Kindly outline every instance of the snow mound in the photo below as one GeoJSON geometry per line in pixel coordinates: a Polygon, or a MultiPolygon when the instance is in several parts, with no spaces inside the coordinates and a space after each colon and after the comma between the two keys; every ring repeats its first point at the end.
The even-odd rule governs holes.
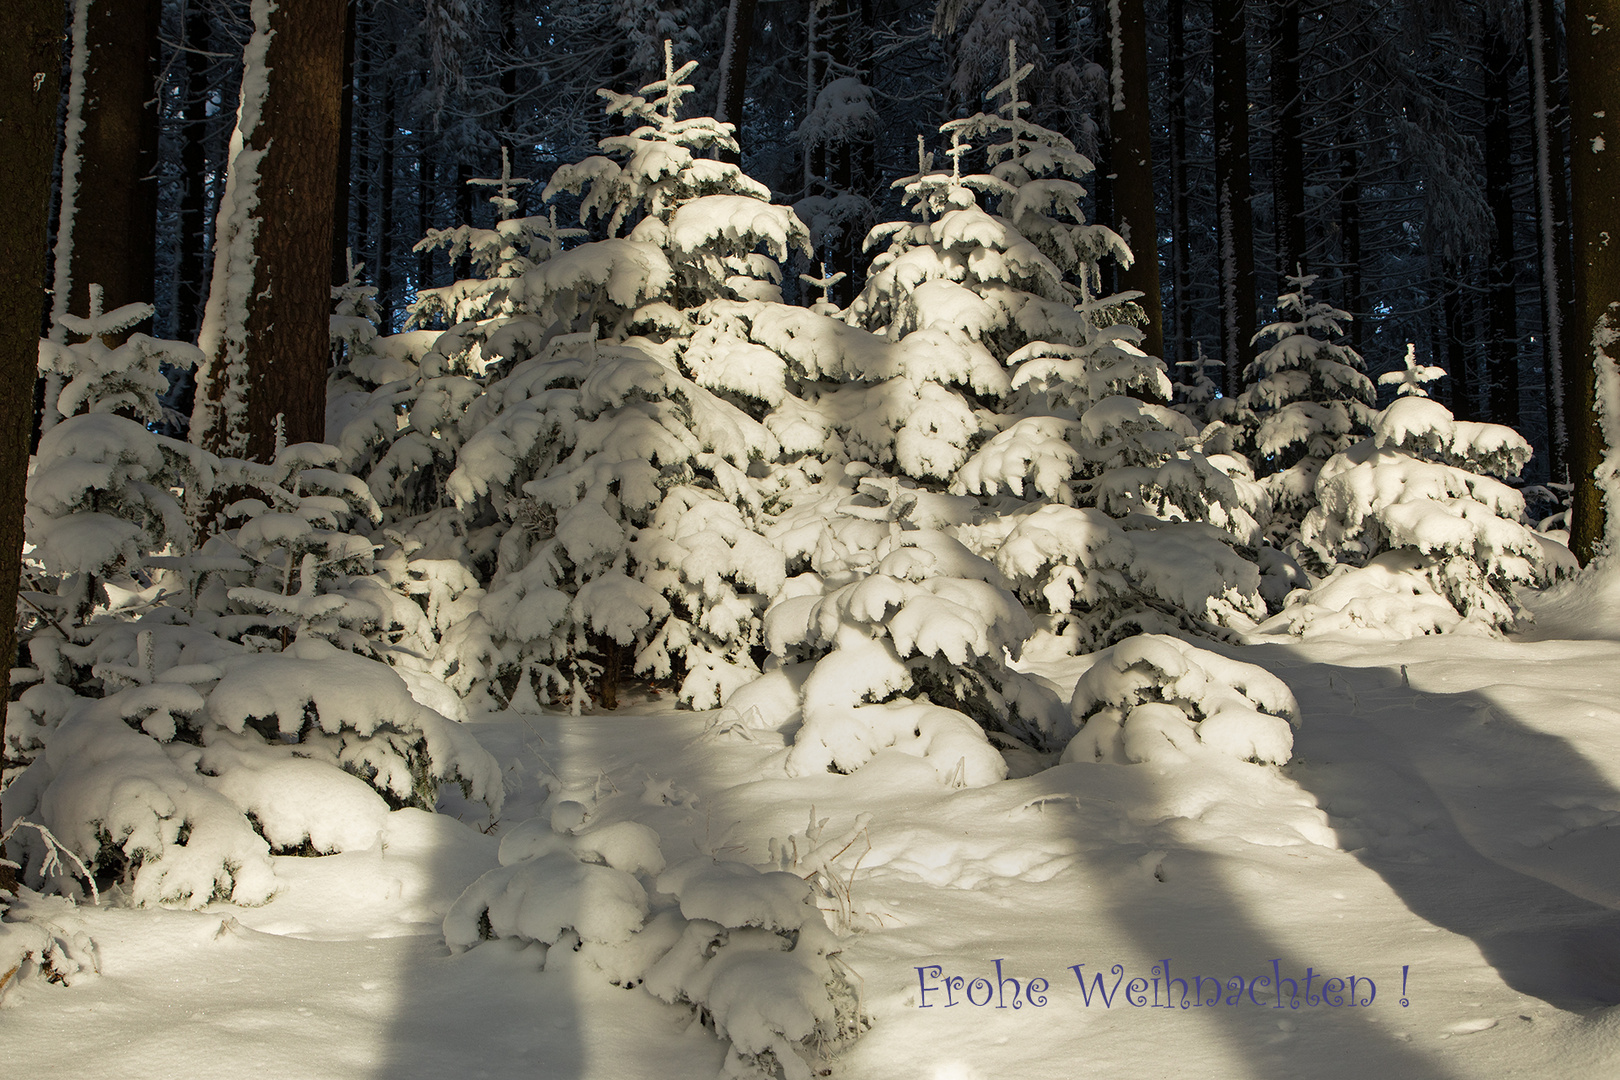
{"type": "Polygon", "coordinates": [[[1259,667],[1236,661],[1168,636],[1141,634],[1102,651],[1076,685],[1069,713],[1078,732],[1063,753],[1062,761],[1141,762],[1177,758],[1205,746],[1221,754],[1263,764],[1285,764],[1292,753],[1292,726],[1299,723],[1299,707],[1287,684],[1259,667]]]}
{"type": "Polygon", "coordinates": [[[1289,596],[1281,613],[1257,627],[1258,634],[1281,630],[1302,638],[1331,637],[1359,637],[1401,640],[1438,633],[1460,633],[1489,634],[1488,626],[1460,615],[1435,580],[1433,560],[1416,551],[1402,548],[1377,555],[1361,567],[1341,566],[1311,590],[1298,590],[1289,596]]]}
{"type": "MultiPolygon", "coordinates": [[[[637,822],[623,821],[596,827],[577,833],[559,831],[556,813],[550,816],[535,818],[521,824],[505,835],[500,842],[498,860],[504,866],[560,852],[571,853],[583,861],[603,864],[619,872],[641,876],[655,876],[665,869],[657,832],[637,822]]],[[[564,801],[558,807],[576,807],[580,804],[564,801]]]]}
{"type": "MultiPolygon", "coordinates": [[[[41,821],[93,871],[125,877],[132,904],[197,908],[219,898],[250,906],[267,902],[277,889],[267,842],[249,823],[242,809],[203,780],[182,744],[173,755],[163,743],[130,727],[121,714],[118,696],[81,703],[52,735],[44,753],[6,790],[7,824],[19,816],[41,821]]],[[[25,830],[12,843],[23,848],[21,878],[61,888],[64,883],[44,880],[48,851],[25,830]]]]}
{"type": "Polygon", "coordinates": [[[796,930],[805,920],[804,908],[810,897],[808,884],[795,875],[778,871],[763,873],[746,864],[697,858],[679,864],[660,875],[657,882],[658,891],[679,897],[681,914],[689,920],[707,920],[729,927],[763,927],[773,930],[796,930]]]}
{"type": "Polygon", "coordinates": [[[851,773],[883,751],[893,751],[922,759],[933,768],[941,783],[957,787],[983,787],[1007,777],[1007,762],[988,740],[982,728],[960,712],[923,702],[903,702],[810,710],[786,761],[789,775],[802,776],[823,772],[851,773]]]}
{"type": "Polygon", "coordinates": [[[647,893],[633,875],[609,867],[583,862],[569,853],[553,852],[489,871],[467,888],[446,916],[443,929],[446,943],[453,951],[464,951],[489,938],[515,938],[552,945],[567,931],[573,930],[581,941],[615,944],[624,942],[642,926],[648,910],[647,893]]]}

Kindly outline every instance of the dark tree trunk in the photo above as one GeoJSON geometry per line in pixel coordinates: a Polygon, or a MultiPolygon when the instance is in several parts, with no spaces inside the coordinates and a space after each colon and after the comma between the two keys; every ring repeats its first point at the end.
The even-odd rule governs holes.
{"type": "MultiPolygon", "coordinates": [[[[1095,208],[1094,221],[1105,223],[1115,221],[1114,188],[1111,125],[1113,117],[1111,108],[1101,108],[1097,119],[1100,127],[1097,136],[1096,170],[1090,186],[1095,208]]],[[[1108,38],[1110,22],[1107,0],[1091,0],[1091,25],[1093,29],[1093,56],[1108,57],[1112,52],[1108,38]]],[[[1117,268],[1110,259],[1100,267],[1104,294],[1115,291],[1117,287],[1117,268]]]]}
{"type": "Polygon", "coordinates": [[[1513,185],[1510,98],[1513,79],[1521,61],[1521,53],[1511,46],[1501,28],[1495,28],[1486,36],[1483,55],[1486,112],[1483,133],[1486,196],[1494,224],[1490,235],[1486,287],[1489,295],[1487,350],[1488,416],[1492,422],[1516,427],[1519,423],[1519,395],[1517,297],[1515,273],[1513,185]]]}
{"type": "Polygon", "coordinates": [[[1168,104],[1170,195],[1173,236],[1171,251],[1171,323],[1174,330],[1171,360],[1178,365],[1190,363],[1192,358],[1188,290],[1191,235],[1187,195],[1186,136],[1186,63],[1185,0],[1168,0],[1168,104]]]}
{"type": "MultiPolygon", "coordinates": [[[[425,138],[418,132],[416,180],[414,185],[417,202],[417,218],[413,240],[423,238],[431,225],[433,186],[432,178],[436,171],[431,162],[425,138]]],[[[421,290],[431,285],[431,251],[423,250],[415,254],[415,279],[413,292],[419,294],[421,290]]],[[[406,244],[408,250],[412,245],[406,244]]]]}
{"type": "Polygon", "coordinates": [[[1543,322],[1543,371],[1547,410],[1551,477],[1556,480],[1568,478],[1568,428],[1565,405],[1565,372],[1580,363],[1574,335],[1569,332],[1568,310],[1572,267],[1568,239],[1569,217],[1564,144],[1553,118],[1555,73],[1557,69],[1556,11],[1552,0],[1525,0],[1525,20],[1528,31],[1537,231],[1537,255],[1543,322]]]}
{"type": "MultiPolygon", "coordinates": [[[[749,59],[752,45],[756,0],[730,0],[728,11],[720,65],[715,118],[735,125],[740,135],[746,95],[749,59]]],[[[741,158],[728,152],[726,156],[733,158],[735,164],[741,158]]]]}
{"type": "Polygon", "coordinates": [[[1115,88],[1112,104],[1112,159],[1118,182],[1115,201],[1116,227],[1135,256],[1132,265],[1120,273],[1120,287],[1142,293],[1139,301],[1147,317],[1141,348],[1151,356],[1160,357],[1164,351],[1163,313],[1161,300],[1148,86],[1147,27],[1143,0],[1115,0],[1109,11],[1119,19],[1114,31],[1120,45],[1112,84],[1115,88]]]}
{"type": "Polygon", "coordinates": [[[1610,364],[1620,348],[1610,343],[1601,353],[1594,346],[1594,334],[1615,328],[1613,305],[1620,301],[1620,243],[1613,242],[1612,232],[1620,221],[1620,169],[1607,169],[1612,154],[1620,153],[1620,0],[1567,0],[1567,24],[1581,31],[1567,35],[1571,117],[1571,175],[1576,319],[1572,328],[1584,351],[1578,374],[1579,393],[1570,410],[1570,470],[1575,487],[1571,547],[1583,565],[1598,553],[1611,530],[1606,529],[1606,514],[1620,509],[1605,507],[1595,475],[1607,450],[1603,425],[1620,423],[1620,417],[1600,417],[1596,364],[1610,364]]]}
{"type": "Polygon", "coordinates": [[[1362,214],[1362,185],[1360,173],[1360,155],[1352,144],[1343,148],[1340,157],[1341,178],[1340,213],[1340,228],[1344,262],[1344,309],[1353,316],[1348,330],[1351,347],[1359,351],[1362,346],[1364,321],[1361,226],[1362,214]]]}
{"type": "MultiPolygon", "coordinates": [[[[265,28],[270,36],[263,71],[249,74],[268,80],[259,123],[245,137],[244,151],[263,152],[258,164],[256,222],[251,264],[227,263],[230,272],[252,274],[242,302],[245,306],[240,345],[234,344],[233,300],[210,298],[211,310],[223,311],[221,342],[211,345],[199,386],[192,436],[201,445],[268,462],[279,439],[291,443],[323,440],[326,372],[328,361],[332,226],[341,104],[345,0],[304,0],[299,4],[272,8],[265,28]],[[234,394],[242,395],[246,412],[239,418],[231,402],[234,394]]],[[[222,222],[216,242],[216,260],[230,257],[233,239],[222,222]]],[[[216,267],[216,289],[225,280],[216,267]]]]}
{"type": "Polygon", "coordinates": [[[1222,358],[1225,365],[1225,393],[1231,397],[1241,390],[1241,374],[1249,359],[1256,323],[1248,111],[1246,30],[1243,0],[1212,0],[1213,68],[1217,231],[1222,335],[1222,358]]]}
{"type": "MultiPolygon", "coordinates": [[[[499,79],[500,99],[500,130],[498,137],[502,145],[510,148],[512,170],[514,176],[526,176],[527,163],[522,153],[524,147],[517,131],[518,81],[519,52],[521,45],[518,29],[518,12],[515,0],[501,0],[499,7],[501,60],[503,64],[499,79]]],[[[521,204],[517,216],[524,216],[522,208],[525,198],[525,189],[520,189],[515,196],[521,204]]]]}
{"type": "Polygon", "coordinates": [[[394,217],[397,125],[394,118],[395,90],[392,78],[384,71],[380,76],[385,83],[382,111],[382,132],[380,154],[378,192],[378,235],[375,272],[378,285],[378,298],[384,331],[391,332],[396,324],[397,296],[393,243],[394,217]]]}
{"type": "Polygon", "coordinates": [[[206,108],[206,68],[207,26],[200,3],[188,7],[184,27],[186,54],[186,96],[183,108],[181,167],[183,188],[179,213],[179,246],[177,301],[180,310],[176,320],[181,338],[190,341],[197,340],[206,299],[208,208],[208,126],[206,108]]]}
{"type": "MultiPolygon", "coordinates": [[[[1430,292],[1439,302],[1430,305],[1429,313],[1430,329],[1430,358],[1429,363],[1450,375],[1449,332],[1448,318],[1450,311],[1447,302],[1448,285],[1443,268],[1444,262],[1436,251],[1430,250],[1427,259],[1430,292]]],[[[1449,379],[1446,383],[1438,385],[1435,390],[1443,390],[1449,397],[1455,382],[1449,379]]]]}
{"type": "Polygon", "coordinates": [[[356,13],[351,0],[344,4],[344,23],[342,65],[339,90],[340,100],[337,164],[332,225],[331,277],[334,285],[342,285],[348,279],[348,257],[351,244],[350,215],[354,112],[356,32],[356,13]]]}
{"type": "MultiPolygon", "coordinates": [[[[377,265],[371,255],[372,243],[373,156],[375,129],[375,96],[372,84],[372,74],[364,52],[354,52],[353,81],[355,119],[351,121],[352,145],[349,180],[353,204],[353,221],[350,229],[357,262],[366,262],[369,280],[376,283],[377,265]]],[[[362,12],[358,7],[350,7],[349,21],[359,38],[362,12]]]]}
{"type": "MultiPolygon", "coordinates": [[[[7,0],[0,4],[0,147],[0,188],[7,200],[8,212],[0,217],[0,303],[0,378],[12,391],[0,396],[0,553],[22,558],[24,504],[33,403],[27,389],[35,384],[40,329],[44,310],[44,259],[48,230],[48,201],[55,144],[62,10],[57,0],[7,0]]],[[[10,669],[17,663],[16,612],[19,578],[15,573],[0,576],[0,661],[0,703],[10,700],[10,669]]],[[[11,868],[0,863],[0,892],[15,893],[16,882],[11,868]]]]}
{"type": "MultiPolygon", "coordinates": [[[[71,254],[71,286],[68,312],[83,315],[89,308],[88,286],[101,284],[105,311],[129,303],[154,301],[157,193],[156,167],[158,124],[155,87],[160,0],[96,0],[88,9],[85,109],[77,203],[80,209],[71,254]]],[[[150,331],[149,323],[134,329],[150,331]]]]}
{"type": "MultiPolygon", "coordinates": [[[[869,4],[855,4],[850,0],[834,0],[832,11],[836,33],[830,49],[834,64],[843,71],[851,71],[867,85],[871,84],[872,11],[869,4]]],[[[827,146],[824,163],[828,187],[832,193],[864,193],[875,188],[877,147],[875,130],[871,138],[851,139],[827,146]]],[[[862,250],[866,223],[855,222],[850,225],[836,243],[824,253],[828,271],[845,273],[846,277],[830,289],[831,301],[841,306],[849,304],[865,283],[866,260],[862,250]]]]}
{"type": "Polygon", "coordinates": [[[1307,266],[1304,148],[1303,98],[1300,74],[1300,39],[1299,0],[1278,0],[1276,15],[1276,42],[1272,55],[1272,75],[1276,117],[1273,145],[1274,174],[1273,179],[1278,261],[1281,278],[1302,271],[1307,266]]]}
{"type": "MultiPolygon", "coordinates": [[[[473,225],[475,209],[474,186],[467,182],[478,175],[473,165],[464,159],[457,166],[454,173],[455,181],[454,202],[457,212],[457,224],[473,225]]],[[[462,280],[472,277],[472,262],[469,254],[464,253],[451,268],[452,280],[462,280]]],[[[472,152],[473,148],[464,148],[464,153],[472,152]]]]}
{"type": "Polygon", "coordinates": [[[1467,321],[1461,283],[1462,268],[1454,259],[1443,259],[1442,306],[1444,321],[1445,357],[1444,366],[1451,380],[1451,410],[1458,419],[1477,420],[1478,413],[1468,356],[1467,321]]]}

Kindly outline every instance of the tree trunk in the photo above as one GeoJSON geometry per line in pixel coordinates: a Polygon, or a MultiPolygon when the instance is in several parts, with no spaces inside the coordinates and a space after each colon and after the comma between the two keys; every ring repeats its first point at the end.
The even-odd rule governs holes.
{"type": "MultiPolygon", "coordinates": [[[[418,151],[415,188],[417,199],[417,217],[414,240],[425,236],[432,223],[433,191],[438,170],[432,164],[426,138],[421,132],[416,132],[418,151]]],[[[430,286],[432,277],[432,250],[425,249],[415,254],[415,277],[413,293],[419,295],[421,290],[430,286]]]]}
{"type": "Polygon", "coordinates": [[[1450,377],[1451,411],[1458,419],[1475,420],[1478,412],[1468,358],[1467,323],[1461,286],[1462,266],[1455,260],[1447,257],[1443,260],[1442,307],[1444,320],[1445,360],[1444,367],[1450,377]]]}
{"type": "MultiPolygon", "coordinates": [[[[523,44],[519,32],[520,15],[516,0],[500,0],[498,11],[500,22],[499,40],[502,69],[499,79],[500,105],[498,138],[502,146],[509,148],[513,176],[528,176],[529,159],[523,152],[527,149],[532,152],[533,140],[523,138],[518,131],[518,69],[523,57],[523,44]]],[[[514,196],[519,202],[518,216],[525,216],[526,188],[519,188],[514,196]]]]}
{"type": "Polygon", "coordinates": [[[1174,329],[1170,359],[1177,365],[1191,363],[1192,355],[1189,323],[1190,305],[1187,298],[1191,237],[1187,192],[1186,139],[1186,61],[1185,0],[1168,0],[1168,116],[1170,159],[1170,199],[1173,234],[1171,252],[1171,323],[1174,329]]]}
{"type": "Polygon", "coordinates": [[[1614,231],[1620,230],[1620,168],[1608,170],[1611,153],[1620,153],[1620,0],[1568,0],[1565,13],[1572,31],[1567,37],[1571,116],[1571,176],[1576,320],[1571,330],[1578,335],[1584,353],[1578,374],[1578,396],[1570,412],[1570,469],[1575,487],[1571,547],[1583,565],[1615,538],[1606,523],[1605,493],[1596,476],[1612,443],[1606,436],[1620,418],[1604,414],[1616,404],[1600,397],[1597,364],[1605,365],[1607,381],[1612,383],[1614,345],[1594,349],[1594,337],[1610,320],[1610,305],[1620,301],[1620,242],[1615,242],[1614,231]]]}
{"type": "Polygon", "coordinates": [[[383,130],[381,140],[378,189],[378,236],[374,269],[378,286],[378,300],[384,333],[391,333],[396,324],[397,303],[392,238],[395,222],[395,158],[398,127],[394,118],[395,96],[394,82],[386,70],[379,70],[379,76],[384,82],[382,117],[383,130]]]}
{"type": "Polygon", "coordinates": [[[1361,225],[1361,205],[1362,197],[1359,155],[1354,145],[1343,147],[1340,157],[1341,177],[1340,228],[1344,262],[1344,309],[1354,317],[1348,329],[1351,347],[1359,351],[1362,346],[1365,307],[1363,301],[1361,225]]]}
{"type": "MultiPolygon", "coordinates": [[[[7,0],[0,4],[0,145],[8,148],[0,157],[0,191],[5,191],[9,212],[0,216],[0,295],[7,299],[0,307],[0,378],[13,391],[0,396],[0,552],[20,560],[23,542],[23,516],[33,403],[26,388],[34,386],[44,302],[44,259],[48,230],[48,201],[56,134],[62,9],[57,0],[7,0]]],[[[19,575],[0,574],[0,679],[0,704],[10,700],[10,668],[17,663],[16,612],[19,575]]],[[[0,863],[0,892],[16,892],[12,869],[0,863]]]]}
{"type": "Polygon", "coordinates": [[[208,188],[208,127],[205,96],[206,72],[207,25],[200,3],[188,7],[184,24],[186,85],[183,115],[181,160],[182,186],[178,231],[180,249],[177,267],[178,332],[183,340],[197,341],[206,300],[206,251],[208,188]]]}
{"type": "Polygon", "coordinates": [[[1110,7],[1114,35],[1119,45],[1113,56],[1112,159],[1118,181],[1115,200],[1116,228],[1132,251],[1134,262],[1119,275],[1122,289],[1139,291],[1142,295],[1139,301],[1147,316],[1141,348],[1151,356],[1160,357],[1164,351],[1163,314],[1161,301],[1148,87],[1147,27],[1143,0],[1116,0],[1110,7]]]}
{"type": "Polygon", "coordinates": [[[1279,271],[1282,278],[1304,270],[1308,262],[1305,203],[1303,97],[1300,73],[1300,37],[1299,0],[1278,0],[1276,15],[1276,41],[1272,55],[1272,73],[1276,120],[1273,142],[1274,177],[1273,182],[1279,271]]]}
{"type": "MultiPolygon", "coordinates": [[[[105,311],[133,302],[152,303],[154,296],[157,185],[156,170],[158,123],[155,90],[160,0],[96,0],[90,5],[87,32],[88,55],[78,197],[82,210],[71,255],[71,289],[68,311],[79,315],[89,311],[88,285],[102,285],[105,311]]],[[[149,323],[134,328],[149,332],[149,323]]]]}
{"type": "Polygon", "coordinates": [[[268,462],[280,444],[324,439],[325,378],[329,354],[330,267],[340,108],[345,0],[304,0],[299,5],[255,6],[255,29],[247,47],[239,121],[240,151],[235,155],[216,228],[214,273],[203,336],[204,370],[199,375],[191,438],[206,449],[268,462]]]}
{"type": "Polygon", "coordinates": [[[1241,373],[1248,362],[1256,325],[1248,112],[1246,30],[1243,0],[1212,0],[1213,104],[1215,138],[1216,204],[1222,338],[1222,359],[1225,364],[1225,393],[1231,397],[1241,391],[1241,373]]]}
{"type": "Polygon", "coordinates": [[[1486,107],[1483,137],[1485,172],[1485,193],[1494,223],[1489,238],[1487,277],[1488,305],[1487,371],[1489,420],[1516,428],[1519,423],[1519,396],[1517,294],[1515,275],[1513,184],[1510,98],[1512,83],[1521,59],[1518,49],[1512,48],[1500,26],[1486,35],[1483,56],[1486,107]]]}
{"type": "MultiPolygon", "coordinates": [[[[1095,158],[1095,172],[1089,185],[1094,202],[1094,220],[1103,223],[1115,221],[1113,162],[1111,128],[1113,116],[1111,108],[1102,108],[1098,114],[1097,151],[1095,158]]],[[[1109,8],[1106,0],[1092,0],[1090,17],[1094,35],[1093,56],[1111,56],[1112,52],[1107,36],[1110,25],[1109,8]]],[[[1117,268],[1111,259],[1101,266],[1102,292],[1107,295],[1117,288],[1117,268]]]]}
{"type": "MultiPolygon", "coordinates": [[[[454,180],[453,204],[456,209],[456,219],[453,224],[475,225],[475,188],[468,182],[479,175],[474,166],[463,157],[455,169],[454,180]]],[[[473,272],[471,254],[464,252],[450,268],[451,281],[471,278],[473,272]]],[[[463,147],[463,154],[473,153],[476,149],[472,147],[463,147]]]]}
{"type": "MultiPolygon", "coordinates": [[[[756,0],[730,0],[720,63],[715,118],[735,125],[740,134],[747,86],[749,55],[751,51],[756,0]]],[[[722,153],[722,157],[740,164],[740,156],[727,151],[722,153]]]]}
{"type": "Polygon", "coordinates": [[[344,2],[344,23],[342,64],[339,89],[340,103],[336,173],[332,222],[331,261],[331,280],[334,285],[342,285],[348,280],[348,256],[351,244],[350,215],[354,115],[356,31],[356,14],[352,0],[344,2]]]}
{"type": "Polygon", "coordinates": [[[1543,321],[1543,371],[1547,408],[1551,477],[1555,480],[1568,478],[1568,435],[1564,390],[1566,368],[1578,363],[1578,352],[1571,355],[1575,337],[1569,333],[1567,314],[1571,275],[1564,147],[1552,115],[1556,60],[1556,13],[1552,0],[1525,0],[1525,21],[1528,33],[1537,230],[1537,253],[1543,321]]]}
{"type": "MultiPolygon", "coordinates": [[[[516,130],[516,113],[518,92],[517,69],[518,53],[517,12],[515,0],[500,0],[498,11],[501,72],[499,78],[500,102],[500,129],[498,136],[502,145],[511,147],[515,156],[517,139],[516,130]]],[[[513,167],[517,169],[517,158],[513,156],[513,167]]]]}
{"type": "MultiPolygon", "coordinates": [[[[351,123],[352,154],[350,161],[349,185],[352,191],[353,205],[353,219],[350,229],[357,262],[365,262],[371,282],[376,283],[378,266],[371,256],[372,245],[373,151],[376,100],[372,84],[373,76],[364,53],[357,49],[354,56],[353,87],[355,119],[351,123]]],[[[358,25],[363,16],[362,10],[356,5],[350,9],[349,20],[358,39],[363,31],[358,25]]]]}

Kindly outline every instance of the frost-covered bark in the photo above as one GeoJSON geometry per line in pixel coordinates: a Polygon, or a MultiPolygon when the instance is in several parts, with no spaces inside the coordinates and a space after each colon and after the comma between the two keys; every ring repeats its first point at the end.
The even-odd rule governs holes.
{"type": "MultiPolygon", "coordinates": [[[[71,293],[72,250],[79,200],[78,190],[84,126],[86,73],[89,62],[88,29],[91,0],[74,0],[69,39],[68,91],[64,111],[61,153],[61,172],[52,266],[50,322],[50,338],[57,343],[65,339],[65,332],[61,327],[62,317],[66,314],[71,293]]],[[[44,422],[47,427],[56,419],[51,401],[53,387],[48,379],[44,422]]]]}
{"type": "Polygon", "coordinates": [[[191,440],[209,450],[269,460],[279,442],[319,441],[324,435],[324,390],[328,343],[329,265],[337,149],[345,5],[342,0],[302,0],[297,4],[253,0],[254,32],[245,49],[242,93],[227,182],[216,223],[214,272],[200,343],[208,359],[199,374],[191,440]]]}
{"type": "MultiPolygon", "coordinates": [[[[23,499],[32,419],[31,396],[19,390],[34,383],[43,300],[41,261],[47,234],[47,206],[56,115],[61,7],[53,0],[16,0],[0,6],[0,144],[9,148],[0,157],[0,191],[6,192],[10,210],[0,217],[0,294],[8,299],[0,308],[0,378],[11,391],[0,396],[0,552],[9,558],[22,552],[23,499]]],[[[0,610],[8,614],[0,626],[1,686],[8,691],[1,700],[9,700],[10,672],[16,653],[14,610],[17,602],[18,577],[0,574],[0,610]]],[[[11,891],[14,881],[10,867],[0,859],[0,893],[11,891]]]]}
{"type": "Polygon", "coordinates": [[[1608,506],[1612,485],[1600,483],[1596,474],[1615,445],[1607,440],[1599,416],[1615,407],[1600,396],[1610,380],[1599,377],[1598,367],[1607,365],[1598,339],[1613,303],[1620,302],[1620,245],[1612,237],[1620,218],[1620,167],[1610,168],[1620,150],[1620,0],[1571,0],[1567,8],[1571,105],[1571,145],[1572,217],[1577,330],[1587,348],[1578,373],[1579,393],[1571,410],[1570,470],[1575,487],[1571,547],[1583,564],[1600,552],[1607,533],[1604,515],[1620,513],[1620,506],[1608,506]]]}

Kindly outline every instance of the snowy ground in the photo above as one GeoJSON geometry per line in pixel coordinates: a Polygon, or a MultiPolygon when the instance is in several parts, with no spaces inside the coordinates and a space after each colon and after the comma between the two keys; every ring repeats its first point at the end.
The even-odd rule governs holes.
{"type": "MultiPolygon", "coordinates": [[[[846,940],[844,958],[861,975],[873,1029],[824,1068],[863,1080],[1102,1075],[1113,1077],[1593,1077],[1620,1073],[1620,853],[1620,595],[1591,588],[1543,603],[1536,629],[1508,642],[1447,637],[1395,644],[1258,645],[1240,652],[1288,681],[1305,710],[1292,764],[1281,772],[1250,765],[1060,766],[979,790],[950,790],[919,760],[887,753],[853,776],[784,777],[781,737],[706,732],[706,717],[645,704],[602,717],[491,717],[474,730],[508,770],[508,804],[495,828],[458,803],[469,824],[404,810],[372,851],[277,862],[288,890],[264,908],[180,913],[107,907],[57,913],[97,940],[104,974],[67,989],[33,982],[11,990],[0,1013],[0,1058],[40,1076],[391,1078],[460,1076],[709,1079],[720,1069],[722,1046],[681,1010],[617,986],[562,949],[538,972],[534,953],[499,941],[450,957],[438,923],[463,886],[494,863],[498,835],[536,813],[552,787],[588,804],[596,821],[639,820],[658,830],[670,860],[700,852],[764,865],[771,840],[803,832],[812,812],[836,831],[869,811],[871,847],[852,874],[854,905],[869,927],[846,940]],[[1152,980],[1163,963],[1221,1003],[1168,1009],[1162,982],[1136,1007],[1111,970],[1152,980]],[[1025,998],[1032,978],[1050,985],[1016,1010],[962,1000],[998,961],[1025,998]],[[1355,975],[1357,1005],[1304,1000],[1308,970],[1312,995],[1355,975]],[[950,1005],[943,978],[965,977],[950,1005]],[[1088,1006],[1073,966],[1088,974],[1088,1006]]],[[[1035,665],[1070,684],[1086,661],[1035,665]]]]}

